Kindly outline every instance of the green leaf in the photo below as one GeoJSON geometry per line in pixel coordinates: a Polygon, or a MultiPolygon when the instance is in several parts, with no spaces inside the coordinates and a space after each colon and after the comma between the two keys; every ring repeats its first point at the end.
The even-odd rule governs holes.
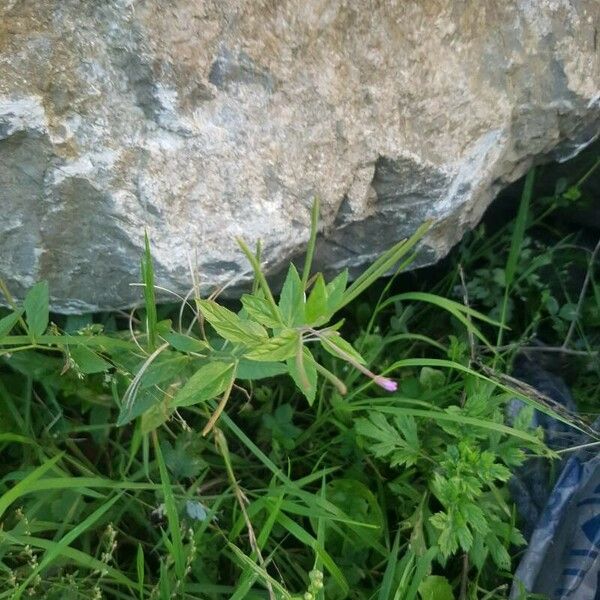
{"type": "Polygon", "coordinates": [[[281,327],[281,320],[275,319],[271,305],[265,298],[255,295],[243,294],[241,300],[245,310],[249,317],[261,324],[268,327],[272,328],[281,327]]]}
{"type": "Polygon", "coordinates": [[[434,546],[426,550],[426,553],[417,557],[413,573],[411,575],[411,582],[405,596],[402,597],[402,600],[415,600],[418,592],[418,587],[422,582],[431,572],[431,564],[433,560],[439,553],[438,548],[434,546]]]}
{"type": "Polygon", "coordinates": [[[75,346],[70,349],[70,355],[80,370],[84,374],[90,374],[104,372],[111,368],[111,364],[109,363],[96,353],[87,347],[85,346],[75,346]]]}
{"type": "Polygon", "coordinates": [[[569,322],[574,321],[577,317],[577,305],[571,303],[567,303],[562,306],[559,311],[558,316],[563,320],[569,322]]]}
{"type": "Polygon", "coordinates": [[[394,539],[394,543],[389,556],[377,598],[377,600],[389,600],[392,596],[392,588],[394,584],[395,576],[398,569],[398,556],[401,530],[399,528],[394,539]]]}
{"type": "Polygon", "coordinates": [[[158,404],[165,403],[164,394],[155,388],[139,390],[136,396],[133,405],[129,407],[122,405],[116,424],[119,428],[120,427],[151,410],[159,410],[158,408],[154,409],[158,404]]]}
{"type": "Polygon", "coordinates": [[[138,591],[140,600],[144,599],[145,562],[145,559],[143,547],[141,543],[138,543],[136,559],[136,569],[138,581],[138,591]]]}
{"type": "Polygon", "coordinates": [[[349,592],[349,585],[344,575],[333,559],[324,548],[319,545],[314,537],[295,521],[282,512],[277,515],[277,522],[290,533],[294,537],[307,547],[311,548],[322,562],[324,566],[329,572],[341,590],[342,597],[346,597],[349,592]]]}
{"type": "Polygon", "coordinates": [[[162,400],[154,404],[142,414],[141,423],[141,431],[144,435],[153,431],[168,421],[175,410],[171,397],[165,394],[164,395],[162,400]]]}
{"type": "Polygon", "coordinates": [[[172,319],[164,319],[157,322],[156,327],[156,331],[159,336],[169,333],[172,329],[172,319]]]}
{"type": "Polygon", "coordinates": [[[265,329],[257,323],[248,320],[244,320],[231,311],[210,300],[197,300],[200,309],[205,318],[220,336],[227,340],[235,343],[254,344],[264,338],[268,337],[265,329]]]}
{"type": "Polygon", "coordinates": [[[531,405],[527,405],[523,404],[520,408],[519,411],[514,419],[513,428],[521,430],[526,431],[530,429],[534,414],[534,407],[531,405]]]}
{"type": "Polygon", "coordinates": [[[304,291],[300,277],[294,265],[291,263],[280,295],[279,306],[283,319],[284,323],[291,327],[303,324],[305,320],[304,291]]]}
{"type": "Polygon", "coordinates": [[[23,313],[23,309],[20,308],[0,320],[0,341],[9,334],[23,313]]]}
{"type": "Polygon", "coordinates": [[[394,425],[390,424],[385,415],[379,412],[371,411],[366,419],[358,419],[355,426],[357,433],[373,441],[369,446],[369,450],[378,458],[387,458],[392,466],[404,465],[409,466],[416,464],[420,456],[420,446],[415,419],[411,416],[394,416],[394,425]]]}
{"type": "MultiPolygon", "coordinates": [[[[384,521],[383,514],[377,498],[365,484],[355,479],[347,478],[334,479],[327,484],[327,499],[340,509],[353,521],[363,525],[352,525],[349,529],[361,529],[374,541],[383,532],[384,521]]],[[[355,539],[356,544],[361,540],[355,539]]]]}
{"type": "Polygon", "coordinates": [[[49,320],[49,293],[47,281],[41,281],[34,286],[27,294],[23,303],[27,317],[27,323],[30,335],[35,338],[43,335],[47,328],[49,320]]]}
{"type": "Polygon", "coordinates": [[[559,305],[557,299],[550,295],[550,293],[545,289],[542,294],[542,302],[549,314],[553,316],[557,314],[559,310],[559,305]]]}
{"type": "Polygon", "coordinates": [[[235,375],[233,363],[229,363],[214,361],[200,368],[177,393],[173,401],[172,406],[176,408],[184,406],[190,406],[213,398],[224,392],[230,383],[233,376],[235,375]]]}
{"type": "Polygon", "coordinates": [[[498,540],[497,536],[492,533],[486,536],[485,541],[490,551],[493,560],[500,569],[510,570],[511,560],[510,556],[504,545],[498,540]]]}
{"type": "Polygon", "coordinates": [[[0,498],[0,518],[4,514],[11,504],[22,497],[22,496],[31,492],[33,484],[36,482],[56,465],[56,463],[62,459],[64,454],[62,452],[47,460],[41,465],[34,470],[28,473],[22,480],[8,488],[0,498]]]}
{"type": "Polygon", "coordinates": [[[205,342],[196,338],[173,331],[167,333],[163,333],[161,337],[173,347],[176,351],[187,353],[202,353],[209,349],[209,345],[205,342]]]}
{"type": "Polygon", "coordinates": [[[506,286],[510,287],[513,282],[522,248],[527,224],[530,204],[533,192],[535,173],[535,169],[531,169],[527,174],[516,221],[506,266],[506,286]]]}
{"type": "Polygon", "coordinates": [[[294,440],[301,434],[303,430],[295,426],[293,422],[294,410],[290,403],[286,403],[278,407],[273,414],[268,413],[263,415],[262,419],[264,427],[270,431],[272,436],[287,450],[292,450],[295,445],[294,440]]]}
{"type": "Polygon", "coordinates": [[[434,575],[430,575],[425,578],[419,586],[418,590],[421,600],[455,600],[452,587],[445,577],[434,575]]]}
{"type": "Polygon", "coordinates": [[[311,353],[308,348],[300,346],[296,351],[296,356],[287,360],[287,365],[288,371],[297,386],[307,399],[308,403],[312,406],[316,397],[317,383],[317,374],[316,363],[311,353]]]}
{"type": "Polygon", "coordinates": [[[193,446],[193,437],[181,433],[177,438],[173,447],[169,441],[160,442],[166,466],[177,481],[186,478],[198,477],[201,471],[207,467],[207,463],[200,458],[198,449],[193,446]]]}
{"type": "Polygon", "coordinates": [[[328,314],[327,293],[325,282],[323,276],[319,273],[316,279],[310,294],[306,303],[306,310],[305,319],[308,324],[316,324],[321,322],[328,314]]]}
{"type": "MultiPolygon", "coordinates": [[[[372,284],[377,279],[389,271],[400,259],[408,254],[413,248],[424,236],[431,226],[431,222],[425,222],[419,227],[409,239],[400,241],[381,256],[352,283],[344,292],[342,301],[338,308],[341,308],[349,303],[358,296],[372,284]]],[[[410,262],[412,256],[406,262],[410,262]]]]}
{"type": "Polygon", "coordinates": [[[327,303],[327,307],[329,316],[333,315],[341,306],[344,293],[346,289],[349,274],[348,269],[344,269],[341,273],[336,276],[326,287],[327,303]]]}
{"type": "Polygon", "coordinates": [[[244,380],[256,380],[278,376],[287,372],[286,366],[279,362],[263,362],[241,359],[238,364],[238,368],[236,374],[237,378],[244,380]]]}
{"type": "Polygon", "coordinates": [[[183,579],[185,567],[185,555],[180,524],[174,493],[174,487],[170,481],[167,470],[158,440],[158,436],[153,433],[153,443],[156,457],[159,468],[162,489],[163,493],[171,539],[166,541],[170,541],[170,554],[174,560],[176,574],[179,579],[183,579]]]}
{"type": "Polygon", "coordinates": [[[354,348],[350,343],[345,340],[336,332],[326,332],[321,337],[321,345],[325,350],[334,356],[347,360],[343,355],[344,353],[360,364],[366,364],[365,360],[354,348]]]}
{"type": "Polygon", "coordinates": [[[193,360],[189,357],[169,352],[164,354],[159,358],[150,364],[142,376],[139,386],[140,389],[145,389],[154,386],[163,384],[172,381],[178,377],[193,360]]]}
{"type": "Polygon", "coordinates": [[[406,292],[390,297],[380,305],[379,310],[383,309],[394,304],[396,302],[413,301],[430,303],[441,308],[449,313],[458,320],[487,346],[492,349],[491,344],[482,333],[478,327],[473,323],[473,319],[477,319],[499,327],[505,326],[470,308],[441,296],[429,293],[421,292],[406,292]]]}
{"type": "Polygon", "coordinates": [[[575,201],[582,197],[581,196],[581,191],[578,186],[571,186],[562,194],[563,198],[573,201],[575,201]]]}
{"type": "Polygon", "coordinates": [[[251,264],[255,275],[255,287],[259,287],[267,300],[272,309],[272,314],[274,318],[278,319],[277,305],[276,305],[270,288],[260,265],[260,248],[258,249],[256,254],[252,253],[248,247],[242,239],[238,237],[237,242],[251,264]]]}
{"type": "Polygon", "coordinates": [[[446,376],[441,370],[432,368],[427,366],[425,366],[420,369],[419,380],[420,384],[425,388],[431,390],[441,389],[445,384],[446,376]]]}
{"type": "Polygon", "coordinates": [[[282,361],[294,355],[300,338],[299,332],[292,329],[288,329],[282,331],[279,335],[263,341],[253,349],[245,353],[245,358],[256,361],[282,361]]]}

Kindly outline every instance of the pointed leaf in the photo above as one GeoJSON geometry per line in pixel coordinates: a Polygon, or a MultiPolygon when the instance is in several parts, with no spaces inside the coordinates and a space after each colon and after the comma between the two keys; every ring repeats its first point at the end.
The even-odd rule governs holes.
{"type": "Polygon", "coordinates": [[[344,339],[336,332],[329,331],[321,336],[321,344],[324,349],[331,354],[339,358],[347,360],[343,355],[347,355],[360,364],[366,364],[365,360],[354,348],[351,344],[344,339]]]}
{"type": "Polygon", "coordinates": [[[280,295],[279,306],[284,322],[290,326],[296,326],[304,323],[304,293],[300,277],[294,265],[291,263],[280,295]]]}
{"type": "Polygon", "coordinates": [[[111,368],[111,364],[106,361],[99,355],[87,347],[85,346],[76,346],[70,349],[70,355],[77,365],[80,371],[84,374],[90,374],[104,372],[111,368]]]}
{"type": "Polygon", "coordinates": [[[192,361],[191,357],[169,352],[160,357],[148,366],[144,372],[139,385],[139,389],[145,389],[150,387],[163,385],[176,379],[184,372],[186,368],[192,361]]]}
{"type": "MultiPolygon", "coordinates": [[[[339,308],[346,305],[359,295],[373,283],[378,278],[382,276],[390,270],[401,258],[405,257],[424,236],[431,226],[431,222],[425,222],[418,228],[409,239],[400,241],[381,256],[354,281],[345,291],[339,308]]],[[[409,259],[403,262],[409,262],[414,256],[409,255],[409,259]]]]}
{"type": "Polygon", "coordinates": [[[200,368],[177,393],[173,401],[172,406],[176,408],[184,406],[190,406],[213,398],[225,391],[234,375],[234,364],[216,361],[214,361],[200,368]]]}
{"type": "Polygon", "coordinates": [[[307,399],[308,403],[312,406],[316,397],[317,383],[317,371],[315,361],[309,349],[305,347],[301,347],[301,354],[298,348],[296,356],[287,360],[287,366],[290,375],[298,387],[307,399]]]}
{"type": "Polygon", "coordinates": [[[328,315],[327,292],[325,282],[322,274],[319,274],[316,279],[310,294],[306,303],[306,322],[309,324],[314,324],[319,322],[328,315]]]}
{"type": "Polygon", "coordinates": [[[348,280],[348,269],[344,269],[341,273],[336,276],[326,287],[327,299],[327,306],[329,315],[332,315],[340,308],[348,280]]]}
{"type": "Polygon", "coordinates": [[[161,334],[162,338],[166,341],[176,350],[180,352],[191,353],[193,352],[198,353],[202,353],[209,349],[209,345],[205,342],[196,338],[173,331],[161,334]]]}
{"type": "Polygon", "coordinates": [[[156,347],[156,335],[157,315],[154,284],[154,272],[149,239],[146,231],[144,237],[144,254],[141,261],[141,274],[144,285],[144,297],[146,313],[146,326],[148,338],[148,344],[151,350],[156,347]]]}
{"type": "Polygon", "coordinates": [[[23,303],[26,313],[29,332],[31,336],[36,337],[42,336],[48,326],[49,318],[49,293],[47,281],[41,281],[34,286],[27,294],[23,303]]]}
{"type": "Polygon", "coordinates": [[[245,354],[245,358],[256,361],[282,361],[294,355],[300,338],[299,332],[295,330],[290,329],[282,331],[279,335],[262,342],[253,349],[245,354]]]}
{"type": "Polygon", "coordinates": [[[164,399],[164,394],[155,388],[153,387],[149,389],[140,390],[135,396],[135,400],[131,406],[126,406],[124,403],[117,418],[116,426],[120,427],[130,422],[136,418],[150,410],[164,399]]]}
{"type": "Polygon", "coordinates": [[[287,372],[286,366],[279,362],[264,362],[242,359],[239,362],[236,377],[243,380],[256,380],[273,377],[287,372]]]}
{"type": "Polygon", "coordinates": [[[527,227],[529,208],[532,196],[535,176],[535,167],[527,173],[513,233],[505,271],[505,284],[507,288],[512,285],[522,251],[524,235],[527,227]]]}
{"type": "Polygon", "coordinates": [[[24,312],[22,308],[20,308],[0,320],[0,341],[9,334],[23,313],[24,312]]]}
{"type": "Polygon", "coordinates": [[[205,318],[221,337],[232,342],[247,344],[254,344],[264,338],[268,338],[267,333],[263,327],[257,323],[250,321],[241,319],[238,315],[213,301],[207,300],[197,300],[198,304],[201,311],[205,318]]]}
{"type": "Polygon", "coordinates": [[[243,294],[241,300],[244,307],[249,317],[265,326],[272,328],[281,327],[281,322],[276,319],[273,314],[273,309],[267,300],[263,297],[255,295],[243,294]]]}
{"type": "Polygon", "coordinates": [[[163,400],[155,404],[148,410],[142,414],[141,423],[141,430],[142,434],[147,434],[153,431],[169,420],[175,409],[172,405],[171,398],[165,394],[163,400]]]}

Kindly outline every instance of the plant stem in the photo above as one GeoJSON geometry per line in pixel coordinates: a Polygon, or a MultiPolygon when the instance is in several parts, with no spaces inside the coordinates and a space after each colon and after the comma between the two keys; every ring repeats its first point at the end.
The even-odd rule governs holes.
{"type": "Polygon", "coordinates": [[[569,344],[580,316],[588,287],[591,279],[594,268],[594,264],[599,251],[600,251],[600,239],[599,239],[592,253],[584,281],[580,293],[574,317],[571,322],[565,339],[562,346],[563,349],[567,348],[569,344]]]}
{"type": "Polygon", "coordinates": [[[308,280],[310,275],[316,242],[318,226],[320,203],[318,197],[314,197],[311,213],[311,223],[310,236],[308,244],[302,276],[302,289],[306,291],[308,280]]]}

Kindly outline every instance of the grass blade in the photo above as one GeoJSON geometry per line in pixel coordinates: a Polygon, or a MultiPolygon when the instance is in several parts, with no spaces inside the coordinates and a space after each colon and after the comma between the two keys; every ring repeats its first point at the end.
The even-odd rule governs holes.
{"type": "Polygon", "coordinates": [[[313,549],[325,567],[331,574],[346,595],[349,591],[349,586],[347,581],[340,569],[337,566],[331,556],[327,553],[325,549],[321,547],[316,539],[298,524],[281,512],[277,517],[277,521],[294,537],[307,546],[313,549]]]}
{"type": "Polygon", "coordinates": [[[155,453],[159,469],[163,493],[172,548],[176,574],[181,580],[184,576],[185,566],[184,550],[181,532],[179,517],[173,492],[169,477],[156,432],[152,431],[152,436],[155,453]]]}
{"type": "Polygon", "coordinates": [[[398,565],[398,558],[400,535],[400,528],[396,534],[392,548],[388,559],[381,586],[376,600],[392,600],[392,586],[393,586],[398,565]]]}
{"type": "Polygon", "coordinates": [[[400,241],[381,256],[354,281],[347,289],[344,293],[343,298],[337,309],[343,307],[353,300],[369,287],[374,281],[385,274],[423,238],[431,226],[431,222],[424,222],[409,239],[400,241]]]}
{"type": "Polygon", "coordinates": [[[157,314],[154,281],[154,272],[149,239],[148,235],[146,230],[145,235],[145,251],[141,263],[141,273],[144,286],[144,295],[146,315],[146,325],[148,340],[148,348],[152,351],[156,348],[157,330],[156,332],[157,322],[157,314]]]}
{"type": "Polygon", "coordinates": [[[138,589],[140,600],[143,600],[144,598],[145,560],[144,552],[142,545],[138,542],[138,546],[136,558],[136,569],[138,581],[138,589]]]}
{"type": "MultiPolygon", "coordinates": [[[[506,319],[508,303],[510,292],[515,275],[521,251],[526,229],[535,176],[535,169],[531,169],[527,174],[523,190],[520,204],[511,241],[510,249],[505,270],[505,288],[501,311],[501,317],[500,321],[502,326],[498,331],[497,344],[498,347],[502,345],[503,329],[506,319]]],[[[494,362],[496,364],[497,356],[494,362]]]]}
{"type": "Polygon", "coordinates": [[[42,477],[62,459],[64,453],[60,453],[37,468],[16,485],[6,492],[0,498],[0,519],[11,504],[20,497],[32,491],[33,484],[42,477]]]}

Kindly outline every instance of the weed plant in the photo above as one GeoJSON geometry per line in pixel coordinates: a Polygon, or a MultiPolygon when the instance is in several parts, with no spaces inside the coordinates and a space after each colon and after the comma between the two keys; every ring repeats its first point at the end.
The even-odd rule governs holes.
{"type": "Polygon", "coordinates": [[[559,179],[551,193],[536,195],[536,175],[532,170],[524,184],[516,218],[494,231],[475,230],[445,264],[446,273],[434,282],[403,274],[429,224],[393,247],[352,283],[344,271],[330,281],[311,269],[318,224],[318,202],[313,208],[311,237],[301,272],[291,263],[279,296],[272,292],[261,268],[260,245],[254,252],[240,239],[240,246],[254,270],[254,286],[235,304],[222,302],[217,294],[201,298],[197,279],[191,294],[176,305],[156,305],[150,241],[141,262],[144,307],[122,314],[50,318],[48,284],[39,282],[19,305],[2,285],[6,309],[0,321],[0,598],[97,599],[279,599],[434,600],[507,598],[513,570],[525,542],[505,483],[529,456],[554,457],[530,422],[536,408],[583,430],[589,421],[560,411],[507,376],[518,350],[546,360],[575,360],[569,376],[584,412],[598,411],[600,318],[599,247],[553,221],[564,209],[590,201],[588,186],[600,162],[596,155],[587,156],[572,180],[559,179]],[[524,401],[524,409],[510,423],[505,416],[507,402],[516,397],[524,401]],[[382,281],[378,278],[395,270],[397,275],[382,281]]]}

